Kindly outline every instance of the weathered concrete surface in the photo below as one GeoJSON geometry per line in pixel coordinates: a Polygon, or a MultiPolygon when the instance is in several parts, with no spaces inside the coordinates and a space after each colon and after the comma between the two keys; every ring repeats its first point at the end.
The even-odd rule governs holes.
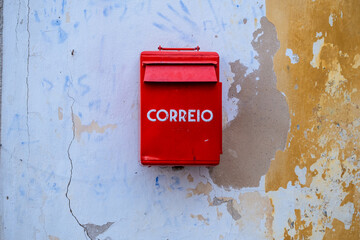
{"type": "Polygon", "coordinates": [[[355,1],[284,1],[280,0],[258,1],[69,1],[8,1],[4,3],[4,50],[1,131],[2,144],[0,173],[1,189],[2,239],[45,239],[52,240],[75,239],[243,239],[359,239],[359,126],[359,72],[360,68],[359,37],[359,3],[355,1]],[[221,165],[210,170],[205,167],[144,167],[139,164],[138,129],[139,53],[144,50],[154,50],[159,44],[171,47],[200,45],[202,50],[217,51],[221,57],[220,77],[223,84],[224,148],[221,165]]]}
{"type": "Polygon", "coordinates": [[[271,162],[270,168],[265,178],[265,189],[274,206],[274,238],[297,239],[360,239],[360,154],[359,150],[360,104],[360,89],[358,58],[360,51],[360,34],[359,30],[360,20],[360,1],[295,1],[267,0],[267,16],[277,29],[280,48],[274,58],[274,67],[278,82],[277,86],[287,97],[291,119],[291,126],[285,151],[277,151],[275,160],[271,162]],[[287,53],[297,54],[293,60],[287,53]],[[289,224],[282,223],[288,218],[289,224]]]}

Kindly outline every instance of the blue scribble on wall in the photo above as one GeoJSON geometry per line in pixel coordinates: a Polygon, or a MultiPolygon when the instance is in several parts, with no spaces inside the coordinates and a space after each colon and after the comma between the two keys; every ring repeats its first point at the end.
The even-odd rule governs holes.
{"type": "Polygon", "coordinates": [[[7,135],[9,136],[12,131],[18,132],[23,131],[27,131],[27,130],[25,126],[24,116],[19,117],[21,116],[19,114],[15,114],[13,117],[12,121],[9,128],[8,127],[7,135]],[[22,125],[20,122],[21,120],[23,123],[22,125]]]}
{"type": "Polygon", "coordinates": [[[170,188],[173,190],[182,190],[183,188],[179,186],[180,184],[180,178],[175,176],[173,176],[171,177],[172,183],[171,185],[170,183],[170,188]]]}
{"type": "Polygon", "coordinates": [[[169,32],[170,31],[172,31],[164,25],[163,24],[153,23],[153,25],[161,30],[169,32]]]}
{"type": "Polygon", "coordinates": [[[49,91],[53,88],[53,83],[48,80],[44,78],[41,83],[43,88],[44,88],[49,91]]]}
{"type": "Polygon", "coordinates": [[[100,110],[101,101],[102,100],[99,99],[89,102],[88,107],[89,107],[89,111],[94,110],[92,109],[99,110],[100,110]]]}
{"type": "Polygon", "coordinates": [[[60,19],[56,19],[51,21],[51,25],[56,26],[60,26],[61,24],[61,20],[60,19]]]}
{"type": "Polygon", "coordinates": [[[65,1],[67,0],[62,0],[62,2],[61,13],[64,14],[64,9],[67,2],[65,1]]]}
{"type": "Polygon", "coordinates": [[[64,87],[63,88],[64,92],[66,92],[71,85],[72,87],[72,82],[70,81],[70,77],[68,76],[66,76],[65,79],[64,87]]]}
{"type": "Polygon", "coordinates": [[[112,6],[108,6],[110,7],[105,7],[103,10],[103,14],[105,17],[109,16],[109,15],[112,10],[112,6]]]}
{"type": "Polygon", "coordinates": [[[160,180],[164,178],[166,176],[162,175],[160,175],[156,177],[155,180],[155,186],[158,193],[158,195],[160,195],[165,192],[165,187],[164,187],[160,184],[160,180]]]}
{"type": "Polygon", "coordinates": [[[34,11],[34,17],[36,22],[40,22],[40,19],[37,11],[34,11]]]}
{"type": "Polygon", "coordinates": [[[185,13],[190,14],[187,7],[186,6],[183,2],[183,1],[180,0],[180,4],[182,9],[185,13]]]}
{"type": "Polygon", "coordinates": [[[66,38],[67,40],[68,34],[60,27],[59,26],[58,32],[59,38],[58,43],[62,43],[65,42],[66,38]]]}
{"type": "Polygon", "coordinates": [[[83,96],[89,92],[90,91],[90,87],[87,85],[82,83],[82,79],[83,80],[88,76],[85,74],[81,76],[78,79],[78,85],[83,88],[83,90],[81,94],[83,96]]]}
{"type": "Polygon", "coordinates": [[[41,31],[41,35],[43,40],[46,42],[51,43],[52,42],[50,38],[50,37],[47,36],[47,32],[45,31],[41,31]]]}

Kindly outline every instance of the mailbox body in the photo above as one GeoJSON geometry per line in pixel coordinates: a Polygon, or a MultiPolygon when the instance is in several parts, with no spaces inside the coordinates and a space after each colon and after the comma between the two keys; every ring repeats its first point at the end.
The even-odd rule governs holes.
{"type": "Polygon", "coordinates": [[[140,156],[142,165],[218,165],[222,151],[222,90],[219,78],[219,55],[214,52],[147,51],[141,53],[140,62],[140,156]]]}

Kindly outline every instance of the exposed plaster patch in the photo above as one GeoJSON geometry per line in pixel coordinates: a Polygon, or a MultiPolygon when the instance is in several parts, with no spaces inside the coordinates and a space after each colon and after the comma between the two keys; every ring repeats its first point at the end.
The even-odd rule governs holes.
{"type": "Polygon", "coordinates": [[[187,179],[189,182],[193,182],[194,180],[194,179],[191,174],[188,174],[187,179]]]}
{"type": "Polygon", "coordinates": [[[81,137],[81,134],[85,132],[90,133],[94,132],[99,133],[103,133],[108,129],[114,129],[118,126],[115,124],[109,124],[100,127],[98,123],[93,120],[89,125],[83,125],[79,116],[75,115],[73,115],[75,127],[75,134],[77,141],[80,141],[81,137]]]}
{"type": "Polygon", "coordinates": [[[61,120],[63,119],[63,109],[60,107],[58,107],[58,119],[61,120]]]}
{"type": "Polygon", "coordinates": [[[106,224],[100,225],[90,224],[92,223],[84,224],[84,225],[86,229],[87,234],[90,238],[92,240],[96,240],[98,235],[102,234],[103,233],[109,229],[112,224],[114,224],[114,222],[107,222],[106,224]]]}
{"type": "Polygon", "coordinates": [[[51,240],[59,240],[61,239],[55,236],[49,235],[48,234],[48,239],[51,240]]]}
{"type": "Polygon", "coordinates": [[[273,57],[279,46],[276,36],[276,29],[264,16],[260,22],[262,27],[253,33],[253,38],[252,45],[258,54],[255,58],[260,64],[259,68],[253,72],[246,75],[247,68],[238,60],[234,62],[230,63],[231,71],[235,74],[234,81],[231,86],[228,93],[228,98],[235,98],[239,99],[238,104],[239,113],[235,119],[229,123],[228,127],[223,131],[224,143],[224,151],[219,165],[210,169],[210,175],[215,184],[229,188],[253,187],[258,185],[261,177],[267,172],[271,159],[275,156],[275,152],[279,149],[283,149],[285,145],[287,133],[289,129],[289,114],[287,104],[284,96],[276,89],[276,77],[273,71],[273,57]],[[241,91],[238,93],[237,85],[241,85],[241,91]]]}
{"type": "Polygon", "coordinates": [[[191,192],[188,192],[187,197],[192,197],[194,195],[203,195],[207,196],[207,199],[210,205],[211,202],[210,193],[213,189],[212,185],[208,182],[205,184],[202,182],[199,182],[195,188],[189,188],[186,190],[191,192]]]}
{"type": "Polygon", "coordinates": [[[297,54],[293,53],[292,49],[288,49],[290,48],[286,49],[286,54],[285,52],[286,56],[288,56],[289,57],[292,64],[295,64],[299,62],[299,56],[297,54]]]}
{"type": "Polygon", "coordinates": [[[333,13],[329,15],[329,24],[332,28],[334,21],[335,19],[336,21],[336,15],[334,15],[333,13]]]}
{"type": "Polygon", "coordinates": [[[353,68],[355,69],[359,67],[360,65],[360,54],[356,54],[354,58],[354,63],[352,67],[353,68]]]}
{"type": "Polygon", "coordinates": [[[204,223],[207,225],[209,225],[208,219],[205,219],[202,215],[198,214],[200,215],[195,215],[191,214],[191,216],[190,214],[191,218],[195,218],[204,223]]]}
{"type": "Polygon", "coordinates": [[[319,68],[320,62],[319,64],[320,53],[321,49],[324,44],[324,38],[321,38],[319,39],[313,43],[313,57],[311,62],[310,63],[313,68],[319,68]]]}
{"type": "Polygon", "coordinates": [[[302,168],[302,169],[298,166],[295,167],[295,172],[298,177],[300,183],[303,185],[306,183],[306,174],[307,170],[306,167],[302,168]]]}

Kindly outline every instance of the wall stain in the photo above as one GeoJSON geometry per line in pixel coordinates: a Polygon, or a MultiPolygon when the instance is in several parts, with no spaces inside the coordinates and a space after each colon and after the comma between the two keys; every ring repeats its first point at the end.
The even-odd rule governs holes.
{"type": "Polygon", "coordinates": [[[261,27],[253,33],[253,38],[252,45],[258,54],[255,58],[259,61],[259,69],[247,75],[246,74],[247,69],[239,60],[230,63],[231,70],[234,74],[234,81],[229,90],[228,95],[229,99],[234,97],[239,99],[238,106],[239,112],[236,118],[228,124],[228,127],[224,129],[223,133],[224,143],[224,151],[219,165],[210,169],[210,175],[215,184],[226,187],[238,188],[258,186],[261,176],[265,175],[269,168],[271,159],[275,157],[275,152],[279,149],[284,149],[289,128],[289,116],[288,107],[285,98],[276,87],[276,78],[273,68],[273,56],[279,47],[279,43],[276,37],[276,28],[264,17],[260,19],[261,27]],[[239,92],[239,85],[241,89],[239,92]]]}
{"type": "Polygon", "coordinates": [[[199,182],[195,188],[189,188],[186,190],[190,192],[187,193],[187,198],[192,197],[194,195],[203,195],[207,196],[207,199],[210,205],[211,202],[210,193],[213,189],[212,185],[208,182],[205,184],[202,182],[200,182],[200,184],[199,182]]]}
{"type": "Polygon", "coordinates": [[[58,107],[58,119],[61,120],[63,119],[63,109],[60,107],[58,107]]]}
{"type": "Polygon", "coordinates": [[[89,125],[83,125],[81,122],[81,121],[80,117],[74,114],[73,117],[75,129],[75,135],[78,142],[79,142],[81,138],[81,134],[85,132],[90,133],[94,132],[99,133],[103,133],[108,129],[114,129],[118,126],[115,124],[109,124],[100,127],[98,123],[93,120],[89,125]]]}
{"type": "Polygon", "coordinates": [[[291,125],[285,150],[277,152],[265,177],[265,190],[274,207],[273,235],[274,239],[360,239],[360,150],[359,146],[360,132],[360,83],[359,79],[360,73],[360,32],[358,27],[360,23],[360,3],[356,0],[344,1],[322,0],[318,1],[302,0],[298,1],[274,0],[266,0],[267,17],[276,27],[281,47],[274,57],[274,70],[276,74],[278,89],[286,94],[291,118],[291,125]],[[292,64],[286,54],[286,49],[290,49],[299,55],[299,63],[292,64]],[[306,169],[305,181],[296,169],[306,169]],[[289,219],[288,223],[283,219],[289,219]]]}
{"type": "Polygon", "coordinates": [[[198,220],[203,222],[207,225],[209,225],[208,220],[209,219],[205,219],[202,215],[198,214],[200,215],[195,215],[191,214],[191,216],[190,214],[191,218],[197,218],[198,220]]]}
{"type": "Polygon", "coordinates": [[[51,240],[59,240],[61,239],[57,237],[52,235],[48,235],[48,239],[51,240]]]}

